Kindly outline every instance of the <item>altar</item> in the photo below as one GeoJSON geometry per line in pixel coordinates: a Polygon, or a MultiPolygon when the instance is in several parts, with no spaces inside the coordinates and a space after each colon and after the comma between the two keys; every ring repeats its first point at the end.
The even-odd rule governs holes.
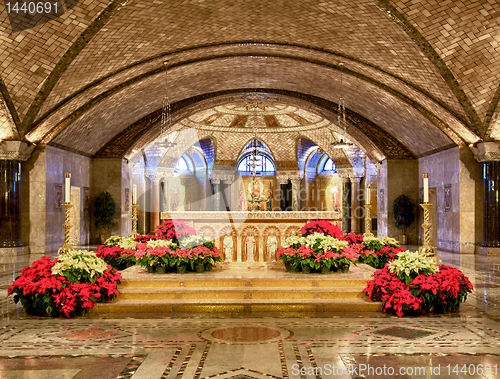
{"type": "Polygon", "coordinates": [[[202,235],[213,241],[220,250],[224,262],[271,263],[276,262],[276,252],[281,248],[288,237],[297,234],[304,224],[313,220],[327,220],[342,228],[342,217],[340,212],[318,211],[293,211],[247,212],[243,211],[233,212],[201,212],[193,211],[189,212],[174,211],[161,213],[161,221],[172,220],[183,221],[196,229],[198,235],[202,235]]]}

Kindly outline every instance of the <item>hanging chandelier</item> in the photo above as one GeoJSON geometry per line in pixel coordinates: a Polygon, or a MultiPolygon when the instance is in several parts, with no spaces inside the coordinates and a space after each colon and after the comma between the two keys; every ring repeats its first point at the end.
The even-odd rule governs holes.
{"type": "Polygon", "coordinates": [[[333,142],[331,145],[335,148],[345,148],[353,146],[353,143],[348,142],[346,137],[347,133],[347,127],[345,105],[345,99],[343,95],[343,74],[344,64],[339,62],[340,72],[340,96],[338,104],[338,126],[342,129],[344,138],[340,138],[340,142],[333,142]]]}
{"type": "Polygon", "coordinates": [[[168,135],[168,131],[171,127],[171,106],[170,101],[168,95],[168,66],[169,60],[164,61],[165,77],[165,95],[163,100],[162,107],[160,133],[160,142],[156,143],[159,147],[168,148],[178,145],[174,142],[169,140],[168,135]]]}

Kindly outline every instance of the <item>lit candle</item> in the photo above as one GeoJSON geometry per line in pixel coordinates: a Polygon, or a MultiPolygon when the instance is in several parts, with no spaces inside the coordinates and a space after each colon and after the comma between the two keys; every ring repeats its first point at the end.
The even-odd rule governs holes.
{"type": "Polygon", "coordinates": [[[372,204],[369,202],[371,201],[370,197],[371,193],[370,186],[369,184],[367,187],[367,189],[366,204],[368,205],[372,204]]]}
{"type": "Polygon", "coordinates": [[[424,173],[423,180],[424,199],[424,203],[428,203],[429,201],[429,196],[428,179],[428,173],[424,173]]]}
{"type": "Polygon", "coordinates": [[[136,204],[137,198],[137,186],[135,183],[133,186],[133,196],[132,203],[135,204],[136,204]]]}
{"type": "Polygon", "coordinates": [[[71,174],[68,172],[66,172],[65,175],[65,201],[68,205],[70,202],[70,192],[71,186],[70,182],[71,174]]]}

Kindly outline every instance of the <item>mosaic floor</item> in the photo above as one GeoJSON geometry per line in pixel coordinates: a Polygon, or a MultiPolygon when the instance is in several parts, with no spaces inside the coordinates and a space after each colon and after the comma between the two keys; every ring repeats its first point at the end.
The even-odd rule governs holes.
{"type": "Polygon", "coordinates": [[[245,315],[127,314],[97,315],[68,320],[38,318],[27,315],[6,296],[7,288],[20,269],[38,257],[0,258],[1,323],[0,334],[0,379],[119,378],[145,379],[160,378],[387,378],[498,378],[500,374],[500,257],[440,255],[443,262],[460,268],[470,277],[476,289],[458,312],[444,316],[422,316],[402,319],[379,313],[280,314],[245,315]]]}

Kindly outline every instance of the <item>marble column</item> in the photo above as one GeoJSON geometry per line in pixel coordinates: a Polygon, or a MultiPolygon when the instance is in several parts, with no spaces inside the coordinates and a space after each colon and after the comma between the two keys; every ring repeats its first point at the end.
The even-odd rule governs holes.
{"type": "Polygon", "coordinates": [[[212,207],[214,211],[220,211],[221,209],[221,183],[220,179],[212,179],[213,189],[214,190],[213,199],[214,203],[212,207]]]}
{"type": "MultiPolygon", "coordinates": [[[[0,141],[0,256],[7,255],[14,255],[23,254],[28,252],[28,247],[23,242],[21,219],[21,213],[27,211],[30,203],[29,192],[24,187],[24,194],[21,193],[21,168],[27,174],[27,169],[26,164],[21,164],[29,159],[35,147],[27,142],[15,141],[0,141]],[[24,210],[22,209],[21,196],[23,196],[23,204],[24,210]]],[[[28,175],[23,175],[23,182],[30,176],[28,175]]],[[[25,227],[26,237],[28,237],[27,227],[25,227]]]]}
{"type": "Polygon", "coordinates": [[[299,210],[300,198],[299,199],[300,194],[300,190],[299,186],[300,182],[300,179],[291,179],[292,185],[292,209],[293,211],[297,211],[299,210]]]}
{"type": "Polygon", "coordinates": [[[350,177],[351,185],[351,232],[358,234],[360,233],[360,219],[363,219],[364,212],[361,208],[359,198],[361,177],[350,177]]]}
{"type": "Polygon", "coordinates": [[[227,179],[223,179],[223,210],[225,211],[226,209],[230,211],[232,210],[236,210],[239,208],[234,208],[232,202],[231,184],[234,182],[234,178],[231,178],[227,179]]]}
{"type": "Polygon", "coordinates": [[[483,220],[484,234],[482,247],[500,248],[500,161],[492,161],[488,162],[483,162],[484,198],[483,220]]]}
{"type": "Polygon", "coordinates": [[[150,211],[150,233],[154,234],[158,225],[160,224],[160,182],[159,178],[154,178],[151,180],[150,211]]]}
{"type": "Polygon", "coordinates": [[[287,187],[289,179],[287,177],[283,176],[278,176],[276,177],[279,187],[279,191],[280,209],[281,211],[285,211],[287,206],[287,187]]]}
{"type": "Polygon", "coordinates": [[[351,195],[351,181],[347,178],[342,178],[342,230],[344,234],[348,234],[351,230],[351,200],[352,202],[351,195]]]}
{"type": "Polygon", "coordinates": [[[22,246],[21,239],[21,160],[15,160],[0,159],[0,226],[0,248],[13,248],[22,246]]]}

